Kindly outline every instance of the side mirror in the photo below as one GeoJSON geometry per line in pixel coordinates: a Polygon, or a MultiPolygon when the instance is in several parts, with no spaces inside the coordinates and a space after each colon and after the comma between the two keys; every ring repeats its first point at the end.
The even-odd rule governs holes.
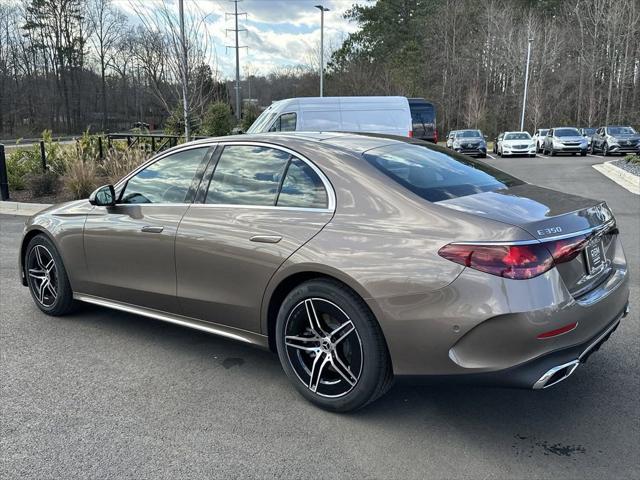
{"type": "Polygon", "coordinates": [[[89,197],[89,201],[92,205],[99,206],[114,206],[116,203],[116,197],[115,190],[113,185],[105,185],[95,190],[89,197]]]}

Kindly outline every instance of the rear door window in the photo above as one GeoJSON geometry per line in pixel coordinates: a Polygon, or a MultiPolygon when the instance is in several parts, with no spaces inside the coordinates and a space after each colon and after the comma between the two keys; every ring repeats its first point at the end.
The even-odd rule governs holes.
{"type": "Polygon", "coordinates": [[[523,184],[520,180],[481,162],[464,157],[435,150],[419,145],[402,144],[375,148],[364,153],[364,157],[369,163],[399,184],[428,201],[435,202],[488,191],[494,191],[508,188],[512,186],[523,184]]]}
{"type": "Polygon", "coordinates": [[[328,199],[326,190],[322,181],[318,175],[308,164],[297,158],[293,158],[287,169],[285,177],[277,201],[277,206],[286,207],[313,208],[327,208],[328,204],[328,199]]]}
{"type": "Polygon", "coordinates": [[[234,145],[225,147],[215,168],[209,187],[205,202],[216,204],[254,205],[259,206],[274,206],[285,169],[289,161],[290,155],[280,150],[261,146],[239,145],[234,145]]]}

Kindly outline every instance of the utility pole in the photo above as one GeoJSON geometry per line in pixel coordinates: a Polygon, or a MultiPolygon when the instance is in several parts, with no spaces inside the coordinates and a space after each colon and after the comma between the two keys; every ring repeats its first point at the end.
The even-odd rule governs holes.
{"type": "Polygon", "coordinates": [[[235,112],[237,120],[240,121],[241,117],[240,85],[240,68],[239,53],[241,48],[249,48],[246,46],[239,46],[239,32],[244,31],[246,32],[246,29],[239,29],[238,24],[238,18],[241,14],[246,16],[246,12],[238,12],[238,1],[242,0],[230,0],[234,2],[234,13],[228,13],[225,15],[233,15],[235,22],[235,28],[226,30],[235,32],[235,46],[228,46],[226,47],[235,49],[236,59],[236,81],[235,85],[236,95],[236,105],[235,112]]]}
{"type": "Polygon", "coordinates": [[[320,46],[320,97],[323,97],[323,88],[324,66],[324,12],[328,11],[330,10],[322,5],[317,5],[314,7],[319,9],[321,13],[321,26],[320,31],[321,35],[320,46]]]}
{"type": "Polygon", "coordinates": [[[187,74],[188,65],[187,48],[185,36],[184,7],[184,0],[179,0],[179,13],[180,35],[182,72],[182,84],[183,106],[185,141],[190,141],[190,124],[189,113],[188,90],[188,72],[187,74]]]}
{"type": "Polygon", "coordinates": [[[526,104],[527,98],[528,82],[530,61],[531,47],[533,41],[533,37],[529,37],[528,42],[527,57],[525,73],[525,79],[524,90],[522,111],[521,118],[520,127],[520,131],[524,131],[524,125],[526,104]]]}

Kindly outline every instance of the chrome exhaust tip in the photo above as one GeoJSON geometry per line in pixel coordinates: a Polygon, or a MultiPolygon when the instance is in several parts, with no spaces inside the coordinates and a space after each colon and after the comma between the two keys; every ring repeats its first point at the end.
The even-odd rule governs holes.
{"type": "Polygon", "coordinates": [[[549,370],[533,385],[533,389],[544,389],[553,386],[569,377],[573,373],[580,363],[578,359],[573,361],[560,365],[554,367],[549,370]]]}

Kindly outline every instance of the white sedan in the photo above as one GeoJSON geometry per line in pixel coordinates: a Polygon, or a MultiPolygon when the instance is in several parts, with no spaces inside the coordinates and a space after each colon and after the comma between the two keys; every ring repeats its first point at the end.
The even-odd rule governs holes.
{"type": "Polygon", "coordinates": [[[536,153],[536,145],[532,138],[528,132],[517,132],[505,132],[503,138],[499,141],[497,150],[498,155],[505,157],[511,155],[515,156],[518,155],[527,155],[530,157],[535,157],[536,153]]]}

